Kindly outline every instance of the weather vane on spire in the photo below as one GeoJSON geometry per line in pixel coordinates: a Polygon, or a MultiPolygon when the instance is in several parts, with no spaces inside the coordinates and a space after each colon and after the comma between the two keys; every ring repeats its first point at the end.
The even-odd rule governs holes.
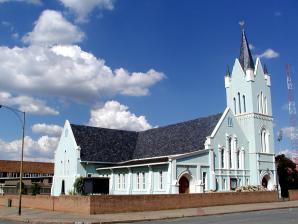
{"type": "Polygon", "coordinates": [[[243,20],[238,22],[240,23],[239,24],[242,30],[244,30],[245,21],[243,20]]]}

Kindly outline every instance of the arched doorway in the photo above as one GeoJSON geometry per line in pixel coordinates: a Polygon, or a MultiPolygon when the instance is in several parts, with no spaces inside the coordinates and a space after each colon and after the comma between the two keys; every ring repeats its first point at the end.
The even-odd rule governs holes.
{"type": "Polygon", "coordinates": [[[63,196],[65,193],[65,182],[66,181],[62,180],[61,193],[63,196]]]}
{"type": "Polygon", "coordinates": [[[268,186],[268,181],[267,177],[268,179],[267,175],[263,177],[262,182],[262,186],[265,188],[269,187],[268,186]]]}
{"type": "Polygon", "coordinates": [[[185,194],[189,193],[189,181],[187,177],[183,176],[182,176],[179,181],[179,194],[185,194]]]}
{"type": "Polygon", "coordinates": [[[260,184],[265,188],[269,190],[274,190],[274,180],[272,172],[267,170],[268,171],[262,171],[260,175],[260,184]]]}

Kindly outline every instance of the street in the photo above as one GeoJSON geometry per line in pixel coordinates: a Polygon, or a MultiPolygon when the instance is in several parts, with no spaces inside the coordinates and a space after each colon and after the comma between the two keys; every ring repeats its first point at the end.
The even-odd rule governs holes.
{"type": "Polygon", "coordinates": [[[0,224],[21,224],[22,222],[11,221],[1,220],[0,218],[0,224]]]}
{"type": "Polygon", "coordinates": [[[221,215],[194,217],[175,219],[171,219],[158,221],[140,222],[135,222],[141,224],[163,224],[167,223],[182,224],[220,224],[250,224],[254,223],[271,224],[298,223],[298,208],[290,208],[286,209],[278,209],[262,211],[250,212],[238,213],[221,215]]]}

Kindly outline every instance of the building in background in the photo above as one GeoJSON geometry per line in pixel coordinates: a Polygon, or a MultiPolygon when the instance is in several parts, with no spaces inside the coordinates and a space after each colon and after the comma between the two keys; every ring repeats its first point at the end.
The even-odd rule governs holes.
{"type": "MultiPolygon", "coordinates": [[[[23,181],[25,194],[32,194],[32,190],[37,193],[44,194],[50,194],[52,184],[52,180],[54,172],[54,163],[39,162],[35,162],[23,161],[23,181]]],[[[19,179],[20,171],[20,161],[0,160],[0,194],[18,194],[19,179]]]]}
{"type": "MultiPolygon", "coordinates": [[[[146,131],[138,132],[91,127],[71,124],[66,121],[55,155],[55,171],[51,194],[56,196],[73,191],[73,185],[77,177],[85,177],[88,181],[88,189],[92,189],[91,193],[128,194],[158,194],[199,193],[209,191],[230,191],[240,186],[255,185],[261,185],[271,190],[275,189],[276,181],[273,123],[271,100],[271,85],[270,76],[265,66],[263,67],[259,58],[254,63],[244,29],[241,38],[240,57],[236,58],[231,75],[228,70],[224,78],[225,82],[227,106],[223,113],[176,124],[151,129],[146,131]],[[108,188],[108,192],[102,190],[108,188]],[[106,186],[102,186],[105,182],[106,186]]],[[[206,100],[208,100],[208,94],[222,94],[213,92],[206,92],[206,100]]],[[[203,106],[205,102],[197,102],[203,106]]],[[[211,87],[209,91],[215,91],[211,87]]]]}

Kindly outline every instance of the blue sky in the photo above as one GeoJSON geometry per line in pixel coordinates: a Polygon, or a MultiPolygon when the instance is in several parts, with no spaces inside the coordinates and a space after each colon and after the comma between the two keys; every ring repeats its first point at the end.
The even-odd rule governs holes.
{"type": "MultiPolygon", "coordinates": [[[[289,149],[288,134],[287,92],[285,73],[285,63],[292,64],[294,82],[298,82],[297,40],[298,2],[293,0],[279,1],[202,1],[190,0],[186,1],[154,0],[96,0],[92,1],[66,0],[0,0],[0,103],[27,111],[25,158],[32,160],[47,160],[52,158],[63,125],[66,119],[73,123],[134,130],[142,130],[152,127],[174,123],[224,111],[226,104],[224,77],[227,64],[232,68],[235,58],[239,56],[240,36],[239,21],[244,21],[253,56],[259,55],[263,64],[267,64],[272,80],[272,92],[275,133],[284,128],[284,139],[281,144],[276,146],[277,151],[289,149]]],[[[20,125],[14,114],[3,109],[0,115],[0,147],[1,159],[19,159],[20,125]]]]}

